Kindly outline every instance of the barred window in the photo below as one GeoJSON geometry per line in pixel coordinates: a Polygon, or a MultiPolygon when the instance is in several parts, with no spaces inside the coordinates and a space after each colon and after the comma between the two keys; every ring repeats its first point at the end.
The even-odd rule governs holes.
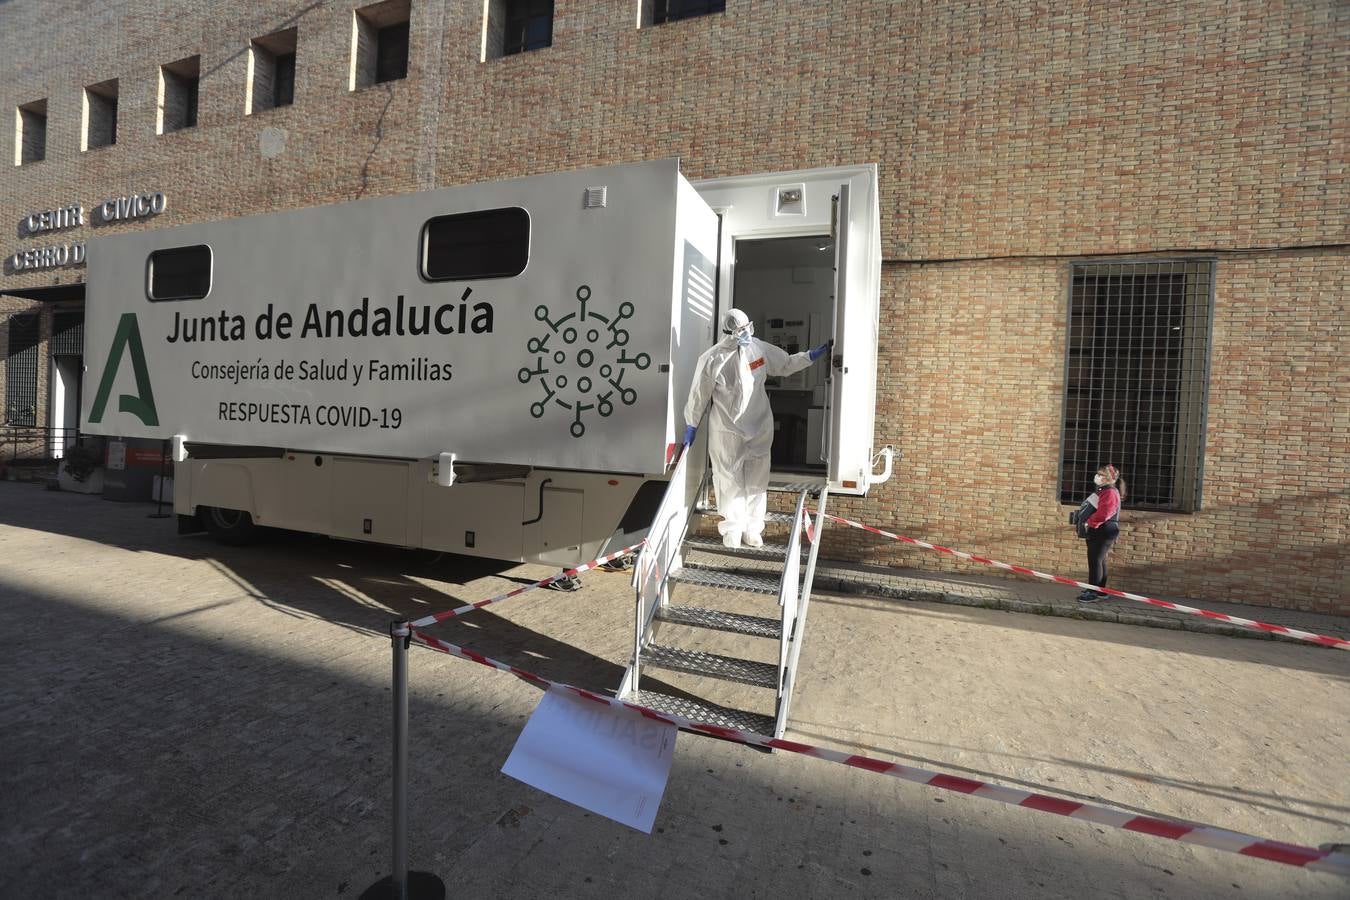
{"type": "Polygon", "coordinates": [[[1202,260],[1072,264],[1060,480],[1060,502],[1077,503],[1092,489],[1092,477],[1098,468],[1109,463],[1118,467],[1127,484],[1125,507],[1187,512],[1200,508],[1212,314],[1213,261],[1202,260]]]}
{"type": "Polygon", "coordinates": [[[17,314],[9,316],[6,368],[4,424],[32,426],[37,425],[37,383],[40,336],[40,320],[38,314],[17,314]]]}
{"type": "Polygon", "coordinates": [[[83,335],[84,315],[82,311],[54,313],[52,323],[52,332],[49,344],[49,351],[52,356],[83,356],[83,335]]]}

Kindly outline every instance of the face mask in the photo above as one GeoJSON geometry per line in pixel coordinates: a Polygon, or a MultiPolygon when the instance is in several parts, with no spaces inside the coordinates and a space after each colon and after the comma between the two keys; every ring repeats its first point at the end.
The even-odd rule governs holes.
{"type": "Polygon", "coordinates": [[[748,346],[751,344],[752,336],[752,329],[748,327],[737,332],[736,333],[736,339],[739,346],[748,346]]]}
{"type": "Polygon", "coordinates": [[[1094,483],[1098,486],[1102,486],[1108,483],[1107,477],[1099,474],[1094,477],[1094,483]]]}

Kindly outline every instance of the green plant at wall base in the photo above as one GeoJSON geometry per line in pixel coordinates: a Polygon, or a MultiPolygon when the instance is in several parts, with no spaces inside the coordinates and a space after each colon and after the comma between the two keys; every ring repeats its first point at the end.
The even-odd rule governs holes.
{"type": "Polygon", "coordinates": [[[101,443],[88,442],[77,445],[67,450],[63,459],[63,468],[75,481],[83,483],[95,469],[104,464],[104,449],[101,443]]]}

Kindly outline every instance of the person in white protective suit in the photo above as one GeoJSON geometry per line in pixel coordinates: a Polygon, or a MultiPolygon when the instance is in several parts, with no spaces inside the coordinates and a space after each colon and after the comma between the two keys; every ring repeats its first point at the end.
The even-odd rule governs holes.
{"type": "Polygon", "coordinates": [[[753,336],[753,325],[743,311],[731,308],[723,317],[724,338],[700,356],[685,411],[686,427],[683,446],[692,444],[698,423],[711,402],[708,447],[721,522],[718,527],[726,547],[762,547],[774,422],[764,380],[770,376],[785,376],[804,369],[828,351],[829,343],[793,355],[753,336]]]}

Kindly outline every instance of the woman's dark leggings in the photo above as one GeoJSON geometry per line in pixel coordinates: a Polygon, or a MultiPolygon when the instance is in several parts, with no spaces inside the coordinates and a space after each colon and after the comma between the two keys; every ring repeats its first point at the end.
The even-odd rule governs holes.
{"type": "Polygon", "coordinates": [[[1109,553],[1119,534],[1118,523],[1110,522],[1090,531],[1087,541],[1087,551],[1089,571],[1088,582],[1099,587],[1106,587],[1108,578],[1107,561],[1109,553]]]}

